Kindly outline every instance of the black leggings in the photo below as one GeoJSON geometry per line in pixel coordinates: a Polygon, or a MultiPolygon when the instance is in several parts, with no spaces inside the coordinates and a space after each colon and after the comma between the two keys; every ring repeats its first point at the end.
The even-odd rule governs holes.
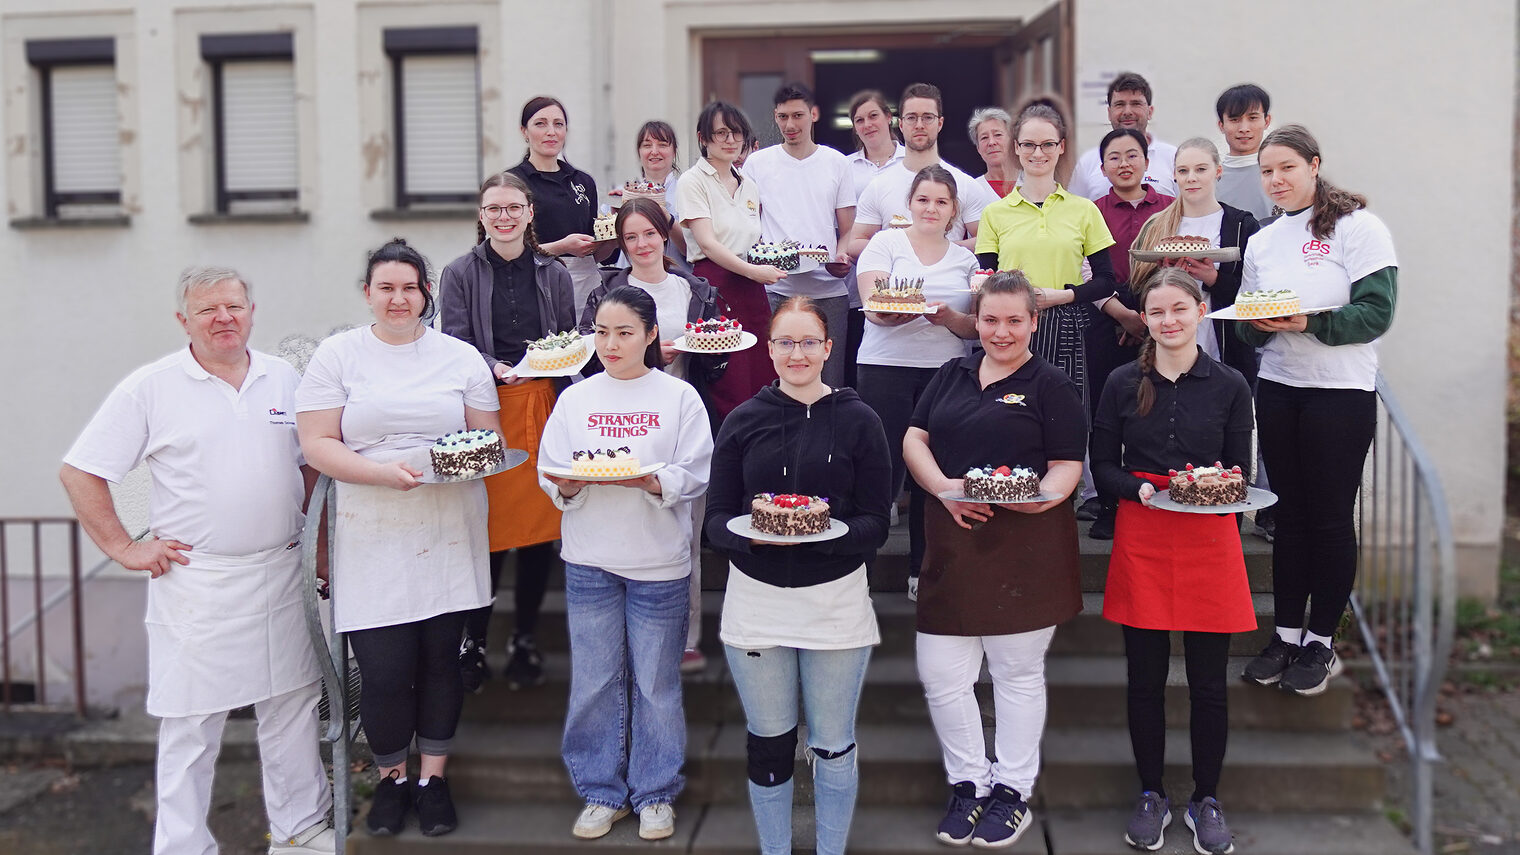
{"type": "Polygon", "coordinates": [[[1308,630],[1317,635],[1333,637],[1347,604],[1355,581],[1358,549],[1354,525],[1354,509],[1365,460],[1376,426],[1376,393],[1365,390],[1300,388],[1261,379],[1257,390],[1257,413],[1261,452],[1280,502],[1274,507],[1277,527],[1273,547],[1273,575],[1275,625],[1287,628],[1302,629],[1308,611],[1308,630]]]}
{"type": "Polygon", "coordinates": [[[419,753],[430,755],[447,755],[462,710],[463,690],[457,656],[466,613],[462,611],[442,614],[416,622],[349,632],[347,636],[363,679],[360,706],[361,721],[377,764],[384,768],[405,762],[415,735],[419,753]]]}
{"type": "MultiPolygon", "coordinates": [[[[1195,789],[1190,801],[1216,796],[1228,737],[1226,670],[1231,636],[1227,633],[1188,631],[1183,633],[1186,670],[1190,702],[1190,729],[1195,789]]],[[[1142,789],[1164,794],[1163,781],[1166,731],[1165,712],[1166,683],[1170,662],[1170,632],[1123,626],[1128,674],[1127,703],[1130,736],[1142,789]]]]}
{"type": "MultiPolygon", "coordinates": [[[[534,635],[536,631],[545,594],[556,558],[555,545],[551,542],[517,548],[517,565],[514,598],[516,621],[515,635],[534,635]]],[[[465,631],[484,649],[493,606],[488,605],[468,612],[465,631]]],[[[510,550],[491,552],[489,561],[491,592],[495,593],[499,587],[504,560],[510,550]]]]}
{"type": "MultiPolygon", "coordinates": [[[[919,399],[938,369],[862,364],[857,369],[857,392],[879,417],[885,430],[892,464],[893,501],[905,484],[909,493],[909,575],[918,576],[925,550],[924,511],[927,494],[907,472],[902,450],[904,437],[919,399]]],[[[951,477],[959,477],[960,473],[946,473],[951,477]]]]}

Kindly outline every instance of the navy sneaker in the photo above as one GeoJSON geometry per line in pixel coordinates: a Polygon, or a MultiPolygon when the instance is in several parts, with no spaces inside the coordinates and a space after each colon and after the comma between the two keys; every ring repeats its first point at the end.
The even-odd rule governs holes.
{"type": "Polygon", "coordinates": [[[1033,824],[1032,811],[1017,791],[1002,784],[995,784],[991,795],[987,801],[984,814],[977,823],[971,842],[975,848],[1002,848],[1012,846],[1033,824]]]}
{"type": "Polygon", "coordinates": [[[1190,802],[1185,818],[1186,824],[1193,831],[1195,851],[1201,855],[1226,855],[1234,851],[1233,836],[1226,822],[1220,805],[1214,798],[1209,797],[1197,802],[1190,802]]]}
{"type": "Polygon", "coordinates": [[[1164,831],[1169,825],[1172,819],[1167,798],[1153,791],[1146,791],[1140,796],[1126,830],[1124,841],[1133,848],[1148,851],[1154,851],[1164,846],[1164,831]]]}
{"type": "Polygon", "coordinates": [[[1342,672],[1342,664],[1333,649],[1317,641],[1312,641],[1303,647],[1302,652],[1282,674],[1279,683],[1281,689],[1303,696],[1312,696],[1320,694],[1326,690],[1329,680],[1342,672]]]}
{"type": "Polygon", "coordinates": [[[984,800],[977,797],[975,784],[969,780],[954,784],[945,816],[939,824],[936,835],[937,839],[949,845],[963,846],[969,843],[984,810],[984,800]]]}

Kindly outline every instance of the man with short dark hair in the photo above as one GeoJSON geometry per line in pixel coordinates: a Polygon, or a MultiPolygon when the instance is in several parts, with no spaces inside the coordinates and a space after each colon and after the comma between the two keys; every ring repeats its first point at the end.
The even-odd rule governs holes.
{"type": "MultiPolygon", "coordinates": [[[[1142,75],[1127,71],[1119,73],[1109,85],[1107,95],[1107,113],[1113,129],[1132,128],[1145,135],[1148,142],[1148,167],[1143,180],[1163,194],[1175,196],[1177,191],[1174,173],[1176,146],[1153,137],[1147,129],[1154,112],[1151,86],[1142,75]]],[[[1094,147],[1083,154],[1074,168],[1068,190],[1093,200],[1100,198],[1108,192],[1111,184],[1103,174],[1099,147],[1094,147]]]]}
{"type": "Polygon", "coordinates": [[[1265,90],[1254,84],[1241,84],[1225,90],[1216,101],[1219,131],[1224,135],[1228,150],[1222,159],[1222,172],[1216,186],[1216,198],[1221,202],[1250,212],[1259,221],[1265,221],[1270,215],[1274,206],[1262,184],[1258,159],[1259,147],[1271,123],[1270,97],[1265,90]]]}
{"type": "MultiPolygon", "coordinates": [[[[841,255],[840,240],[849,235],[854,222],[855,201],[849,163],[842,153],[814,142],[814,126],[820,116],[813,93],[803,84],[794,82],[781,86],[774,95],[774,118],[783,142],[755,152],[745,160],[744,174],[756,181],[761,199],[761,218],[764,238],[776,242],[795,240],[806,246],[823,246],[832,258],[841,255]]],[[[849,309],[847,282],[820,268],[806,272],[795,272],[765,287],[773,313],[788,296],[800,295],[812,298],[825,313],[830,338],[843,342],[849,309]]],[[[828,359],[824,364],[822,380],[832,387],[844,386],[845,359],[828,359]]]]}

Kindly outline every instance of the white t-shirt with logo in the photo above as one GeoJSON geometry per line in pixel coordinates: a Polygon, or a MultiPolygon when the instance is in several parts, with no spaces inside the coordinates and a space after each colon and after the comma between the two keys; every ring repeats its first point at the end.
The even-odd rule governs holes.
{"type": "MultiPolygon", "coordinates": [[[[1177,146],[1152,137],[1148,150],[1148,165],[1143,180],[1144,184],[1154,187],[1156,192],[1175,197],[1179,194],[1174,175],[1177,146]]],[[[1102,161],[1098,147],[1093,147],[1081,156],[1073,170],[1068,191],[1095,201],[1108,194],[1112,187],[1111,183],[1102,172],[1102,161]]]]}
{"type": "MultiPolygon", "coordinates": [[[[656,319],[659,329],[659,338],[663,341],[671,341],[682,336],[688,319],[691,297],[691,286],[684,277],[669,273],[662,282],[654,284],[645,282],[630,273],[626,283],[649,293],[656,303],[656,319]]],[[[684,379],[685,354],[678,354],[676,359],[664,369],[666,373],[684,379]]]]}
{"type": "MultiPolygon", "coordinates": [[[[887,229],[874,234],[858,261],[857,269],[862,274],[868,271],[887,271],[891,279],[923,279],[926,302],[941,302],[961,313],[970,312],[969,276],[979,267],[975,256],[963,246],[951,243],[942,260],[927,266],[920,262],[904,229],[887,229]]],[[[921,317],[897,326],[885,326],[867,322],[857,359],[859,364],[938,368],[950,359],[966,355],[966,343],[948,329],[921,317]]]]}
{"type": "MultiPolygon", "coordinates": [[[[917,171],[909,169],[901,162],[887,168],[874,178],[862,193],[856,207],[856,223],[884,227],[895,214],[910,219],[909,196],[917,171]]],[[[956,180],[959,216],[948,234],[949,240],[961,240],[967,236],[967,224],[978,224],[984,207],[999,200],[996,194],[988,187],[947,162],[939,162],[956,180]]],[[[857,270],[866,270],[857,264],[857,270]]]]}
{"type": "MultiPolygon", "coordinates": [[[[783,144],[776,144],[755,152],[745,161],[744,174],[759,186],[763,239],[773,241],[796,240],[805,245],[822,245],[834,256],[838,243],[838,209],[855,207],[855,198],[849,162],[844,155],[829,147],[820,145],[807,158],[799,159],[787,153],[783,144]]],[[[807,273],[793,273],[766,288],[767,292],[789,296],[800,294],[815,297],[838,297],[847,293],[844,281],[829,274],[821,268],[807,273]]]]}
{"type": "MultiPolygon", "coordinates": [[[[1241,291],[1292,289],[1299,294],[1303,308],[1346,305],[1350,300],[1352,283],[1384,268],[1398,266],[1390,232],[1380,219],[1366,210],[1355,211],[1338,219],[1333,235],[1323,241],[1314,237],[1309,226],[1312,207],[1294,215],[1281,217],[1253,236],[1245,252],[1241,291]]],[[[1374,390],[1378,365],[1375,343],[1326,345],[1310,333],[1278,332],[1263,347],[1259,377],[1295,387],[1374,390]]]]}

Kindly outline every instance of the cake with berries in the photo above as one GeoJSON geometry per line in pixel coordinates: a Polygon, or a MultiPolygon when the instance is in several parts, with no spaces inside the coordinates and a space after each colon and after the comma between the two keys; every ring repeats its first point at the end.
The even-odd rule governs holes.
{"type": "Polygon", "coordinates": [[[594,477],[636,477],[641,469],[640,462],[628,446],[615,449],[577,450],[572,453],[571,471],[573,476],[594,477]]]}
{"type": "Polygon", "coordinates": [[[641,178],[626,181],[622,190],[622,197],[625,201],[637,198],[647,198],[664,205],[666,198],[666,188],[664,184],[654,182],[641,178]]]}
{"type": "Polygon", "coordinates": [[[866,301],[864,307],[867,311],[887,313],[898,313],[903,312],[923,314],[926,310],[926,300],[923,289],[924,279],[904,279],[894,280],[889,283],[885,279],[878,282],[866,301]]]}
{"type": "Polygon", "coordinates": [[[529,342],[527,346],[526,361],[530,368],[544,371],[565,369],[576,365],[587,355],[588,347],[586,339],[577,331],[573,330],[554,334],[529,342]]]}
{"type": "Polygon", "coordinates": [[[970,291],[974,294],[979,294],[986,283],[997,271],[990,269],[980,269],[973,272],[970,277],[969,284],[970,291]]]}
{"type": "Polygon", "coordinates": [[[740,346],[743,333],[742,327],[739,321],[721,316],[715,319],[710,319],[686,323],[684,337],[686,347],[691,350],[716,351],[734,350],[740,346]]]}
{"type": "Polygon", "coordinates": [[[1037,497],[1040,489],[1040,477],[1030,468],[1019,466],[1011,467],[1005,465],[994,468],[990,466],[972,468],[967,471],[963,479],[963,494],[970,499],[994,503],[1027,501],[1037,497]]]}
{"type": "Polygon", "coordinates": [[[1218,462],[1213,466],[1196,467],[1188,463],[1183,471],[1169,470],[1170,480],[1168,494],[1171,500],[1180,504],[1204,506],[1223,505],[1247,501],[1247,487],[1240,465],[1226,469],[1218,462]]]}
{"type": "Polygon", "coordinates": [[[795,271],[800,263],[800,256],[797,242],[788,241],[783,243],[758,242],[749,249],[747,256],[751,264],[772,266],[784,271],[795,271]]]}
{"type": "Polygon", "coordinates": [[[799,256],[804,259],[811,259],[821,264],[825,263],[831,260],[832,254],[828,248],[821,245],[815,246],[802,246],[798,248],[799,256]]]}
{"type": "Polygon", "coordinates": [[[802,536],[824,533],[830,526],[830,511],[828,501],[822,497],[791,494],[762,493],[755,496],[752,502],[751,528],[763,533],[785,536],[802,536]]]}
{"type": "Polygon", "coordinates": [[[1261,290],[1238,293],[1234,304],[1236,317],[1242,319],[1251,319],[1285,317],[1300,313],[1302,309],[1300,296],[1293,289],[1280,289],[1276,290],[1261,290]]]}
{"type": "Polygon", "coordinates": [[[468,477],[496,468],[504,462],[505,451],[501,436],[495,430],[483,429],[455,431],[437,439],[429,450],[433,472],[437,477],[447,479],[468,477]]]}

